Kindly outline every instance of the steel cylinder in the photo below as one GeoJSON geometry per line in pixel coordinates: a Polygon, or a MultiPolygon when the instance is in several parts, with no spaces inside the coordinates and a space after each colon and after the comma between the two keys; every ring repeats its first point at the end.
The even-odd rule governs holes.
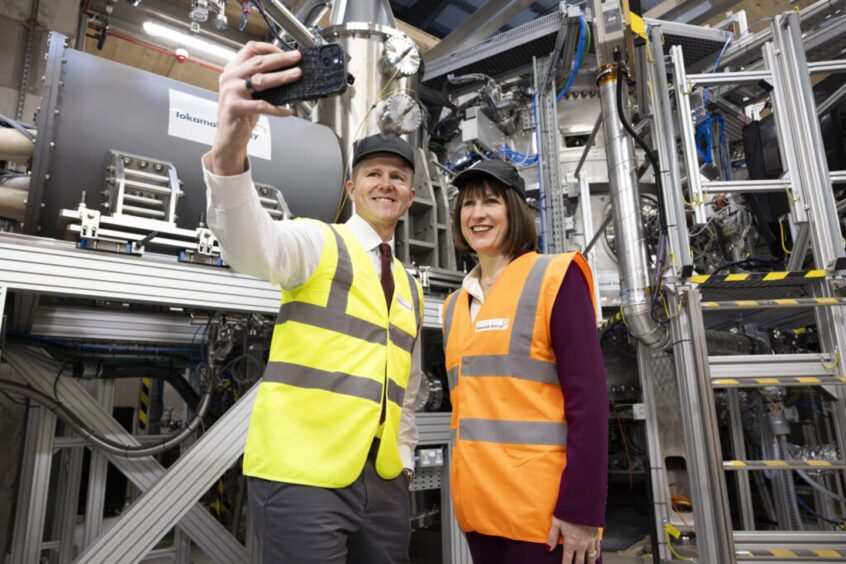
{"type": "MultiPolygon", "coordinates": [[[[610,65],[601,69],[598,77],[609,182],[609,191],[612,205],[623,314],[627,325],[634,336],[648,346],[662,349],[669,341],[667,331],[651,317],[652,297],[649,290],[650,282],[648,262],[640,205],[633,140],[626,131],[620,119],[617,102],[617,69],[610,65]]],[[[627,97],[623,97],[624,109],[627,105],[627,97]]]]}

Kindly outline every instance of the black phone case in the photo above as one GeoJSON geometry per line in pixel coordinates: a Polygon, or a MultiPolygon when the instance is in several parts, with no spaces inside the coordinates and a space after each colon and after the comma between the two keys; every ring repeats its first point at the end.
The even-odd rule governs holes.
{"type": "Polygon", "coordinates": [[[301,79],[293,83],[253,93],[253,98],[265,100],[275,105],[283,105],[298,101],[311,100],[345,92],[348,86],[347,57],[343,47],[339,44],[328,44],[320,46],[301,48],[302,58],[299,64],[302,70],[302,75],[301,79]]]}

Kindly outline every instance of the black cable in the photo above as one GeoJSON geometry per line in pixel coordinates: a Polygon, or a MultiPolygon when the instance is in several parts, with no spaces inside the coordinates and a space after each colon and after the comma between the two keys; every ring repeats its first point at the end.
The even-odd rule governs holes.
{"type": "Polygon", "coordinates": [[[624,128],[646,154],[651,164],[654,173],[656,185],[661,229],[662,233],[667,233],[667,228],[664,210],[664,206],[660,165],[657,154],[652,150],[634,130],[625,117],[622,100],[623,82],[624,77],[628,80],[628,75],[621,61],[621,56],[619,51],[614,52],[614,58],[617,65],[617,82],[616,97],[618,116],[624,128]]]}

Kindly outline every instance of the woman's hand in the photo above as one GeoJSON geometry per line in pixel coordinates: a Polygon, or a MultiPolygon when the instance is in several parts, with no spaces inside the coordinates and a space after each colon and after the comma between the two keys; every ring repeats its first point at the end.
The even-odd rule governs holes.
{"type": "Polygon", "coordinates": [[[599,536],[599,528],[570,523],[553,517],[552,525],[549,532],[547,543],[548,550],[553,550],[558,544],[559,538],[563,538],[563,546],[564,550],[562,564],[594,564],[599,556],[601,540],[599,536]]]}

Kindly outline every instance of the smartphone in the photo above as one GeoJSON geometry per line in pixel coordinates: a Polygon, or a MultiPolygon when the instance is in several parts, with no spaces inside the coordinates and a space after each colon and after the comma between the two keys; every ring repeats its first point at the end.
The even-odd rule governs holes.
{"type": "Polygon", "coordinates": [[[265,100],[275,105],[283,105],[295,102],[315,99],[343,93],[352,82],[352,78],[347,71],[347,56],[342,46],[336,43],[332,43],[314,47],[300,48],[302,58],[299,65],[302,70],[302,75],[299,81],[253,93],[253,98],[265,100]]]}

